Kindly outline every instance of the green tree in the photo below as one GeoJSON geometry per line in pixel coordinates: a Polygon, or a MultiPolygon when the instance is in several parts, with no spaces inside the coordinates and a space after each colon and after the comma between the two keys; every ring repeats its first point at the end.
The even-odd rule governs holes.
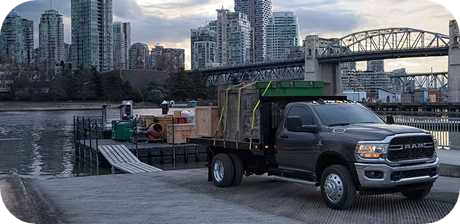
{"type": "Polygon", "coordinates": [[[183,100],[206,99],[211,99],[215,96],[214,89],[207,86],[207,79],[199,73],[188,73],[184,71],[183,72],[171,74],[167,81],[168,84],[166,89],[168,93],[169,98],[177,100],[183,100]]]}
{"type": "Polygon", "coordinates": [[[26,101],[30,101],[32,97],[31,89],[32,85],[32,84],[31,80],[24,76],[17,76],[14,80],[14,82],[12,86],[12,90],[14,97],[15,100],[26,101]]]}
{"type": "Polygon", "coordinates": [[[155,103],[159,105],[164,100],[167,98],[167,93],[164,87],[165,86],[160,85],[155,82],[150,82],[147,86],[142,92],[143,97],[143,101],[148,102],[155,103]]]}

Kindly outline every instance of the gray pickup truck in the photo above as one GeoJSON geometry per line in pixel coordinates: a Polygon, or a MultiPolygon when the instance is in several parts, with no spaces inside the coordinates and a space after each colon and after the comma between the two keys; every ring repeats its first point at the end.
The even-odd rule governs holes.
{"type": "Polygon", "coordinates": [[[244,176],[267,174],[312,182],[320,187],[324,201],[331,209],[345,209],[351,206],[358,191],[364,192],[401,193],[410,200],[420,200],[427,196],[438,176],[439,160],[436,153],[436,143],[431,135],[423,130],[406,126],[387,124],[371,110],[360,104],[343,101],[305,98],[283,98],[261,97],[260,120],[260,140],[248,142],[239,142],[222,139],[194,138],[190,142],[206,145],[208,149],[208,177],[217,187],[227,187],[240,185],[244,176]],[[283,102],[282,116],[273,116],[272,104],[283,102]]]}

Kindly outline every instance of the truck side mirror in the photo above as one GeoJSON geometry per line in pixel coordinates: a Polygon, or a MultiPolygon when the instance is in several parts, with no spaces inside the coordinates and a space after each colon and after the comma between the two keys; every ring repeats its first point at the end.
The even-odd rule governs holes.
{"type": "Polygon", "coordinates": [[[300,117],[288,117],[286,127],[288,131],[297,132],[301,130],[303,123],[300,117]]]}

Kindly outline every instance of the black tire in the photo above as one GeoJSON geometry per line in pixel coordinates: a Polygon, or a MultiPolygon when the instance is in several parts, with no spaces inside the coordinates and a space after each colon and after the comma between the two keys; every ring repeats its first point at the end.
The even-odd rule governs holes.
{"type": "Polygon", "coordinates": [[[351,175],[349,171],[345,166],[341,165],[332,165],[334,166],[327,167],[324,171],[321,176],[321,190],[322,196],[324,200],[329,208],[334,209],[340,210],[347,209],[351,207],[355,199],[356,193],[356,187],[354,183],[351,175]],[[336,200],[331,200],[326,192],[326,180],[330,174],[331,178],[343,187],[337,187],[337,189],[341,189],[342,193],[335,197],[336,200]],[[335,174],[336,178],[333,178],[335,174]]]}
{"type": "Polygon", "coordinates": [[[211,174],[214,185],[218,187],[228,187],[232,186],[235,174],[234,166],[232,160],[228,154],[217,154],[213,159],[211,165],[211,174]],[[223,174],[222,178],[218,177],[215,171],[216,165],[216,163],[221,163],[223,170],[222,174],[223,174]]]}
{"type": "Polygon", "coordinates": [[[427,185],[415,190],[403,191],[401,192],[403,196],[404,196],[409,200],[422,200],[427,196],[428,196],[431,191],[433,184],[429,184],[427,185]]]}
{"type": "Polygon", "coordinates": [[[243,179],[244,173],[244,168],[242,160],[235,154],[229,154],[233,162],[235,173],[233,181],[232,186],[237,186],[241,185],[243,179]]]}

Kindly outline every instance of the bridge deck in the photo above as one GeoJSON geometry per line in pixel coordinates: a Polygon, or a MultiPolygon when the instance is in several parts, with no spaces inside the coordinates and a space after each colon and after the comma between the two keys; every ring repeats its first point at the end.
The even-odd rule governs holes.
{"type": "Polygon", "coordinates": [[[134,174],[136,173],[157,172],[162,170],[152,166],[151,166],[141,162],[125,145],[103,145],[99,146],[99,150],[106,159],[113,167],[125,172],[134,174]]]}

